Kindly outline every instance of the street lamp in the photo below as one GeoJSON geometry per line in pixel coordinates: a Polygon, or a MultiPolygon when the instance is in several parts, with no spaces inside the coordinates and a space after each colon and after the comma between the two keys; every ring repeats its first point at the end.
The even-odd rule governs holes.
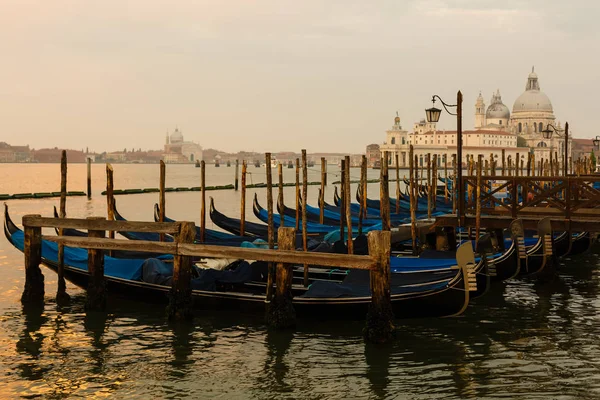
{"type": "Polygon", "coordinates": [[[438,122],[441,115],[441,109],[436,108],[435,105],[436,98],[441,102],[443,107],[449,114],[457,117],[457,160],[458,164],[457,169],[457,191],[458,201],[457,216],[460,225],[463,225],[464,213],[464,188],[462,184],[462,94],[459,90],[457,93],[457,100],[455,105],[447,104],[437,95],[432,95],[432,107],[425,110],[428,123],[429,122],[438,122]],[[456,108],[456,113],[451,112],[448,108],[456,108]]]}
{"type": "MultiPolygon", "coordinates": [[[[565,141],[564,146],[564,157],[563,174],[566,178],[568,171],[568,122],[566,122],[563,136],[565,141]]],[[[557,135],[561,136],[561,131],[552,125],[548,123],[546,129],[542,131],[543,136],[545,139],[549,139],[552,137],[553,133],[557,133],[557,135]]]]}

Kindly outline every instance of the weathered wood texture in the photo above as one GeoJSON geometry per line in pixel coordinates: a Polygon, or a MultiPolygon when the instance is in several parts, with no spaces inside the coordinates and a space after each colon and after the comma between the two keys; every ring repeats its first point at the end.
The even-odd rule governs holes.
{"type": "MultiPolygon", "coordinates": [[[[173,270],[172,285],[169,297],[169,305],[167,311],[170,319],[186,319],[192,316],[192,292],[191,288],[192,266],[192,257],[179,254],[173,258],[173,270]]],[[[196,230],[193,222],[182,222],[180,231],[176,239],[177,245],[186,244],[190,244],[194,242],[196,230]]]]}
{"type": "MultiPolygon", "coordinates": [[[[292,269],[292,264],[278,262],[276,272],[276,292],[271,302],[267,304],[267,324],[278,329],[282,329],[294,326],[296,321],[296,316],[292,301],[292,295],[291,290],[293,274],[292,269]]],[[[278,228],[278,251],[293,251],[295,244],[295,230],[292,228],[278,228]]]]}
{"type": "Polygon", "coordinates": [[[203,242],[205,241],[205,237],[206,215],[206,189],[205,162],[203,159],[201,162],[201,213],[200,218],[201,216],[200,223],[200,241],[203,242]]]}
{"type": "Polygon", "coordinates": [[[382,231],[390,231],[390,213],[389,190],[389,174],[388,169],[389,157],[389,153],[385,150],[383,157],[383,162],[381,166],[380,187],[380,212],[382,224],[382,231]]]}
{"type": "MultiPolygon", "coordinates": [[[[308,195],[307,190],[308,186],[307,157],[306,149],[301,149],[302,159],[302,203],[302,235],[303,249],[306,253],[308,249],[307,226],[307,210],[306,205],[308,201],[308,195]]],[[[307,287],[308,285],[309,265],[304,263],[304,286],[307,287]]]]}
{"type": "Polygon", "coordinates": [[[87,161],[87,195],[88,199],[91,199],[92,195],[92,191],[91,174],[91,158],[88,157],[86,161],[87,161]]]}
{"type": "MultiPolygon", "coordinates": [[[[25,274],[25,281],[24,290],[21,297],[22,304],[36,304],[43,303],[45,291],[44,286],[44,276],[41,271],[40,267],[41,259],[41,251],[42,240],[41,227],[36,227],[24,226],[24,252],[25,274]]],[[[24,218],[28,217],[33,218],[39,218],[39,215],[26,215],[24,218]]]]}
{"type": "MultiPolygon", "coordinates": [[[[273,209],[272,181],[271,158],[271,153],[265,153],[267,191],[268,233],[267,238],[269,249],[274,249],[274,232],[273,209]]],[[[274,266],[270,263],[268,266],[267,289],[267,302],[271,299],[273,291],[274,275],[274,266]]]]}
{"type": "MultiPolygon", "coordinates": [[[[165,190],[166,170],[166,166],[163,160],[160,160],[159,184],[159,222],[164,222],[165,218],[166,206],[165,190]]],[[[162,233],[160,236],[160,242],[164,241],[164,236],[162,233]]]]}
{"type": "Polygon", "coordinates": [[[367,321],[365,331],[365,337],[369,342],[382,343],[389,341],[393,336],[395,329],[393,323],[394,317],[391,305],[390,280],[391,279],[390,260],[391,232],[387,231],[374,231],[369,233],[368,238],[369,252],[374,261],[375,267],[370,272],[370,285],[372,297],[367,316],[367,321]]]}
{"type": "Polygon", "coordinates": [[[242,164],[241,188],[240,211],[240,235],[244,237],[245,231],[245,224],[246,202],[246,183],[247,165],[245,159],[242,164]]]}
{"type": "Polygon", "coordinates": [[[84,219],[77,219],[69,218],[59,219],[44,217],[37,215],[25,215],[22,220],[23,226],[36,227],[50,227],[68,229],[89,229],[111,231],[151,232],[174,234],[179,233],[179,222],[163,222],[131,221],[115,221],[99,220],[87,221],[84,219]]]}
{"type": "MultiPolygon", "coordinates": [[[[59,305],[66,305],[69,301],[69,296],[66,292],[66,282],[64,276],[64,246],[60,245],[58,247],[57,286],[57,294],[56,298],[59,305]]],[[[67,185],[67,155],[65,150],[63,150],[61,156],[61,192],[59,208],[59,218],[66,218],[66,207],[67,185]]],[[[63,235],[63,229],[59,229],[58,234],[59,236],[63,235]]]]}
{"type": "MultiPolygon", "coordinates": [[[[104,253],[102,250],[90,248],[88,251],[88,270],[89,278],[87,291],[86,306],[85,306],[87,310],[104,310],[106,303],[106,292],[104,276],[104,253]]],[[[105,237],[105,230],[88,230],[88,237],[101,239],[105,237]]],[[[92,221],[106,221],[105,217],[88,217],[87,220],[92,221]]]]}
{"type": "Polygon", "coordinates": [[[353,254],[353,240],[352,242],[353,235],[352,224],[351,201],[350,178],[350,156],[345,156],[346,169],[345,174],[343,178],[345,189],[345,207],[344,212],[346,216],[347,236],[347,244],[348,254],[353,254]]]}

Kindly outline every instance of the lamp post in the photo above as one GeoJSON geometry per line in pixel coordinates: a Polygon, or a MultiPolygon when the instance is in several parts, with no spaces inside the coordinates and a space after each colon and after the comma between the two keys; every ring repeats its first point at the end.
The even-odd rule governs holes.
{"type": "Polygon", "coordinates": [[[457,215],[460,225],[463,225],[464,213],[464,188],[462,182],[462,95],[461,91],[457,91],[457,100],[455,105],[447,104],[437,95],[433,95],[432,100],[433,107],[425,110],[428,123],[429,122],[438,122],[441,115],[441,110],[435,107],[436,98],[441,102],[444,109],[451,115],[455,115],[457,119],[457,189],[458,202],[457,215]],[[456,108],[456,112],[454,113],[447,108],[456,108]]]}
{"type": "MultiPolygon", "coordinates": [[[[563,176],[567,177],[568,172],[568,126],[568,122],[566,122],[564,132],[564,141],[565,139],[564,148],[564,155],[563,176]]],[[[553,133],[557,133],[559,136],[561,131],[552,125],[548,123],[546,129],[542,131],[544,139],[550,139],[553,133]]]]}

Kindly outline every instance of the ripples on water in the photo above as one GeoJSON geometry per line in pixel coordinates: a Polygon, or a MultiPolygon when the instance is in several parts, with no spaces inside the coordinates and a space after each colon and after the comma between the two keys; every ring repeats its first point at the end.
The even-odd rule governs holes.
{"type": "MultiPolygon", "coordinates": [[[[198,311],[193,323],[169,324],[160,307],[112,299],[105,313],[83,311],[84,293],[68,284],[68,289],[73,297],[71,306],[59,310],[52,298],[56,290],[56,276],[45,268],[47,305],[42,309],[23,309],[18,301],[23,287],[23,255],[11,247],[5,239],[0,241],[0,398],[55,398],[75,397],[144,398],[411,398],[426,399],[449,398],[600,398],[599,275],[597,252],[563,261],[558,278],[545,284],[516,280],[495,287],[484,297],[471,304],[462,317],[443,319],[397,321],[399,339],[386,346],[366,345],[361,336],[362,322],[313,322],[300,319],[297,330],[282,332],[267,331],[260,316],[198,311]]],[[[155,195],[118,197],[120,211],[134,219],[150,219],[155,195]]],[[[198,193],[169,194],[167,205],[177,218],[198,214],[198,193]]],[[[68,213],[72,216],[105,215],[105,200],[96,193],[93,200],[68,198],[68,213]]],[[[25,213],[49,214],[56,200],[11,201],[10,206],[17,221],[25,213]]],[[[226,213],[238,216],[238,195],[231,192],[214,192],[218,206],[226,213]]],[[[189,170],[168,166],[174,186],[190,186],[195,177],[189,170]]],[[[117,166],[152,186],[155,167],[117,166]]],[[[40,187],[56,185],[54,165],[49,173],[36,175],[40,187]]],[[[84,166],[69,166],[74,175],[79,176],[84,166]]],[[[99,175],[94,188],[100,192],[102,179],[99,175]]],[[[221,168],[220,175],[232,174],[232,169],[221,168]]]]}

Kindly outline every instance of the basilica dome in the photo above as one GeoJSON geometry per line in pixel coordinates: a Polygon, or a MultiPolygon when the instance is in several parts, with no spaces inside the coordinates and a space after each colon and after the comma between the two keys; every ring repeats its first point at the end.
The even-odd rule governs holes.
{"type": "Polygon", "coordinates": [[[510,112],[508,107],[502,103],[501,97],[499,90],[492,96],[491,105],[487,108],[486,113],[486,118],[491,120],[498,119],[510,119],[510,112]]]}
{"type": "Polygon", "coordinates": [[[533,71],[529,74],[526,91],[519,96],[515,101],[513,107],[513,113],[516,112],[553,112],[552,105],[547,95],[540,91],[537,74],[533,71]]]}

